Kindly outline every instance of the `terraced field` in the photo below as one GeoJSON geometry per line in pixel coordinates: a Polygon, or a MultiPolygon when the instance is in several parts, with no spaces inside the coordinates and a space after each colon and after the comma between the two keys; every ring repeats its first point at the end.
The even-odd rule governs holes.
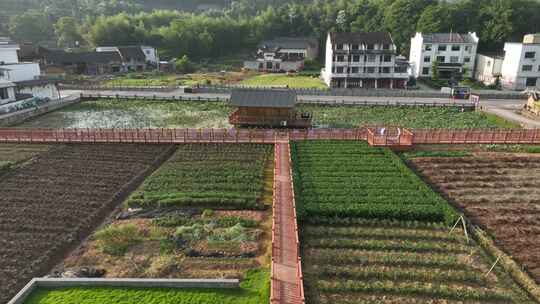
{"type": "Polygon", "coordinates": [[[313,304],[398,303],[534,303],[498,266],[486,276],[493,262],[473,240],[467,241],[464,232],[458,228],[451,232],[448,226],[457,216],[448,204],[417,177],[390,150],[373,148],[359,142],[302,142],[294,145],[295,187],[299,211],[303,214],[302,234],[303,263],[308,302],[313,304]]]}

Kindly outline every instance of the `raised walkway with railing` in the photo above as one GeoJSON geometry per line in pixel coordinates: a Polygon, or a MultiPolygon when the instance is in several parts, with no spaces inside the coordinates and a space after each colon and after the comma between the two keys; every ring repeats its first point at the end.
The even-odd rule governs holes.
{"type": "Polygon", "coordinates": [[[292,170],[290,148],[289,142],[287,138],[282,138],[275,146],[274,186],[273,207],[272,244],[271,285],[271,304],[301,304],[305,303],[303,284],[303,278],[300,255],[300,245],[298,227],[292,177],[292,170]]]}

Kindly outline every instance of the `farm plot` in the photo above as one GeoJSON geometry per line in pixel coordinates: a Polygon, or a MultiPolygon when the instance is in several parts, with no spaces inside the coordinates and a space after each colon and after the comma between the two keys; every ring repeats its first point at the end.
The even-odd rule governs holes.
{"type": "Polygon", "coordinates": [[[484,154],[480,153],[470,157],[456,158],[437,157],[415,158],[410,161],[431,182],[444,193],[477,224],[478,224],[494,237],[498,245],[526,269],[536,280],[540,282],[540,215],[540,181],[540,158],[533,154],[526,155],[498,154],[484,154]]]}
{"type": "Polygon", "coordinates": [[[31,163],[8,172],[0,181],[0,302],[5,302],[33,277],[43,275],[66,254],[66,250],[81,241],[109,212],[128,189],[145,170],[149,169],[168,148],[167,146],[140,145],[68,145],[59,146],[41,154],[31,163]]]}
{"type": "Polygon", "coordinates": [[[500,118],[495,116],[473,111],[469,112],[463,112],[458,108],[424,107],[390,106],[334,106],[300,105],[299,111],[313,113],[313,125],[337,128],[352,128],[365,125],[395,125],[407,128],[427,129],[434,128],[464,129],[475,128],[519,128],[519,125],[512,125],[500,118]]]}
{"type": "Polygon", "coordinates": [[[125,202],[125,209],[116,220],[94,234],[80,250],[64,262],[62,271],[90,267],[105,271],[105,277],[177,278],[242,278],[247,270],[268,266],[269,242],[269,205],[272,201],[271,179],[269,193],[265,181],[267,167],[272,168],[271,154],[272,146],[251,144],[179,144],[176,153],[136,190],[125,202]]]}
{"type": "Polygon", "coordinates": [[[313,141],[296,143],[292,147],[295,169],[295,188],[299,215],[310,221],[316,221],[320,218],[335,217],[370,218],[412,220],[420,220],[429,222],[452,221],[454,214],[452,210],[440,196],[434,192],[418,177],[392,152],[388,149],[368,147],[367,143],[338,141],[334,142],[320,142],[313,141]]]}
{"type": "Polygon", "coordinates": [[[29,160],[35,157],[44,152],[48,151],[52,147],[47,145],[29,144],[0,144],[0,174],[7,171],[8,169],[12,169],[16,166],[29,160]]]}
{"type": "Polygon", "coordinates": [[[301,231],[304,274],[304,280],[308,302],[316,304],[393,303],[533,303],[499,266],[486,276],[493,262],[472,239],[469,243],[460,228],[450,233],[447,223],[454,219],[455,215],[446,202],[423,183],[389,150],[370,147],[363,143],[349,142],[302,142],[294,145],[295,184],[297,203],[303,222],[301,231]]]}

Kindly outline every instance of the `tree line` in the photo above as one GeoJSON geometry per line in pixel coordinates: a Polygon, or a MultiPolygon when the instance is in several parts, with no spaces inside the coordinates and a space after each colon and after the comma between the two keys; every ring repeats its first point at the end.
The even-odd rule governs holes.
{"type": "Polygon", "coordinates": [[[407,56],[410,39],[416,31],[429,32],[477,32],[481,40],[480,50],[498,52],[506,41],[520,41],[525,33],[540,32],[540,2],[535,0],[459,0],[450,2],[434,0],[249,0],[228,1],[226,8],[199,13],[171,10],[158,10],[150,12],[137,12],[136,5],[132,0],[99,1],[95,0],[47,0],[42,2],[56,3],[56,7],[51,4],[48,10],[35,9],[11,16],[0,30],[18,40],[29,41],[39,44],[52,43],[62,47],[74,47],[77,43],[81,46],[147,44],[157,47],[165,57],[181,57],[186,54],[191,58],[205,58],[233,54],[253,48],[259,41],[278,36],[314,36],[324,41],[327,31],[390,31],[400,51],[407,56]],[[78,1],[83,1],[89,5],[72,7],[78,1]],[[65,5],[57,4],[64,1],[65,5]]]}

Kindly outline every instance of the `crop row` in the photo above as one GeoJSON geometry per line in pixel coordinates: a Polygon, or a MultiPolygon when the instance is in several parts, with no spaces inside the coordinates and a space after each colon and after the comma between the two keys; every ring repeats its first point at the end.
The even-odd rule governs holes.
{"type": "Polygon", "coordinates": [[[265,165],[271,152],[271,146],[267,145],[241,144],[203,144],[201,145],[180,145],[175,154],[132,195],[128,201],[128,206],[151,207],[169,206],[190,207],[208,207],[218,209],[259,209],[263,207],[260,200],[264,188],[263,179],[265,165]]]}

